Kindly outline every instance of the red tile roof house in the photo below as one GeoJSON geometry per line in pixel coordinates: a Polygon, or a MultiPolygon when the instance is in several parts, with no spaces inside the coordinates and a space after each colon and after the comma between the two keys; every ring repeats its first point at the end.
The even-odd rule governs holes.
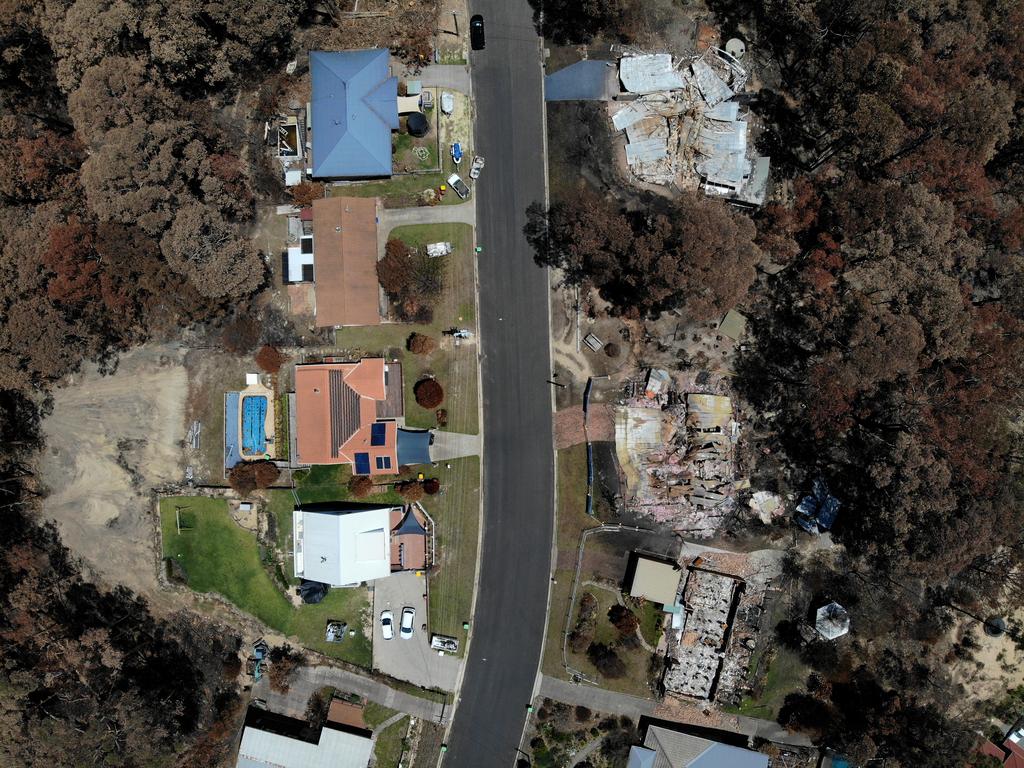
{"type": "Polygon", "coordinates": [[[387,363],[381,358],[368,358],[355,362],[330,362],[296,365],[295,373],[297,461],[302,464],[351,464],[356,475],[392,475],[398,473],[398,419],[405,415],[400,364],[387,363]]]}
{"type": "Polygon", "coordinates": [[[1001,747],[990,741],[984,741],[979,751],[986,755],[996,758],[1004,768],[1024,768],[1024,725],[1019,721],[1007,735],[1001,747]]]}

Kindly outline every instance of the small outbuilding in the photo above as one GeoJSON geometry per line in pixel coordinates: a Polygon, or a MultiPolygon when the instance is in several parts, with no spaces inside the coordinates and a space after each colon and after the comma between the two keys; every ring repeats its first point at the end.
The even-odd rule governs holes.
{"type": "Polygon", "coordinates": [[[635,565],[632,569],[632,576],[629,588],[629,594],[634,597],[640,597],[665,606],[671,606],[675,604],[682,573],[678,565],[662,560],[643,555],[635,554],[635,565]]]}

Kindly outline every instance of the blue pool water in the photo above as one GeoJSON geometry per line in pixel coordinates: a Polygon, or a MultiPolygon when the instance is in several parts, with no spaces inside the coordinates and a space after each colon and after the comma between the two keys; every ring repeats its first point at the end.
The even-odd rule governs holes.
{"type": "Polygon", "coordinates": [[[267,410],[267,398],[263,396],[245,396],[242,401],[242,451],[245,456],[263,455],[266,451],[265,419],[267,410]]]}

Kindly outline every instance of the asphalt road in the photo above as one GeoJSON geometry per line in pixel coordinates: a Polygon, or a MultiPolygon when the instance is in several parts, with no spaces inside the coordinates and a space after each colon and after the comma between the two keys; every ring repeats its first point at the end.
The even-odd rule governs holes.
{"type": "Polygon", "coordinates": [[[487,164],[474,192],[477,197],[479,259],[484,428],[484,526],[480,582],[470,654],[443,765],[447,767],[506,768],[514,764],[540,659],[549,582],[553,518],[553,468],[549,352],[548,285],[546,272],[536,266],[522,233],[527,206],[544,196],[543,117],[540,47],[527,0],[470,0],[470,12],[485,16],[486,50],[471,53],[471,68],[476,105],[476,146],[487,164]]]}

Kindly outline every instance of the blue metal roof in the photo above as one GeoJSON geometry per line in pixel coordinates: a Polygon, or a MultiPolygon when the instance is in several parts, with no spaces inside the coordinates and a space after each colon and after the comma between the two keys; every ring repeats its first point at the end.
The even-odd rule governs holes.
{"type": "Polygon", "coordinates": [[[400,428],[397,432],[397,456],[399,465],[407,466],[431,463],[429,448],[432,434],[428,431],[410,430],[400,428]]]}
{"type": "Polygon", "coordinates": [[[312,176],[320,178],[389,176],[392,172],[392,154],[391,131],[399,128],[397,105],[397,77],[389,77],[389,52],[385,49],[367,49],[352,51],[329,52],[317,51],[309,52],[312,83],[312,176]]]}

